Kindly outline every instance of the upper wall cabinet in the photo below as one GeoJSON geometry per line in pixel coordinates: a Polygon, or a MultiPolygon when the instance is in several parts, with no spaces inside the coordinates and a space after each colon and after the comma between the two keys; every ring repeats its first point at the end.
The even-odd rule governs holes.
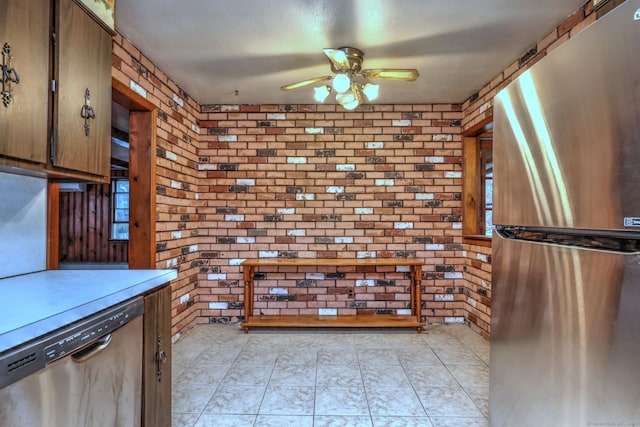
{"type": "Polygon", "coordinates": [[[101,176],[108,176],[110,167],[111,92],[111,36],[73,0],[60,0],[59,15],[57,30],[57,100],[55,104],[57,113],[57,133],[53,146],[52,162],[54,166],[101,176]]]}
{"type": "Polygon", "coordinates": [[[34,0],[1,0],[0,5],[0,50],[5,46],[2,56],[2,98],[0,102],[0,165],[11,166],[44,173],[53,178],[71,178],[105,182],[109,180],[110,162],[111,93],[111,33],[87,13],[84,8],[72,0],[55,0],[51,2],[34,0]]]}
{"type": "Polygon", "coordinates": [[[14,164],[14,160],[19,159],[36,164],[44,164],[47,160],[48,115],[50,98],[49,81],[50,4],[39,0],[1,0],[0,5],[0,89],[1,93],[0,106],[0,154],[6,157],[5,164],[14,164]]]}

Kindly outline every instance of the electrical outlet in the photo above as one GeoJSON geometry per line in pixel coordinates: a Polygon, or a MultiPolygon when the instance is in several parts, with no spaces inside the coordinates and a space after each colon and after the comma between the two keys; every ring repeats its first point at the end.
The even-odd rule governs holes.
{"type": "Polygon", "coordinates": [[[355,295],[354,289],[355,288],[351,287],[347,289],[347,294],[348,298],[354,298],[354,293],[355,295]]]}

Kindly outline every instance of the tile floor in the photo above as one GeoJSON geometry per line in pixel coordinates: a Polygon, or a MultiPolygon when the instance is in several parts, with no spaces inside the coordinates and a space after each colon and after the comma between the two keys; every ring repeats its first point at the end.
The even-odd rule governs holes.
{"type": "Polygon", "coordinates": [[[173,427],[314,426],[367,426],[488,427],[489,343],[462,324],[430,327],[422,335],[409,330],[257,330],[244,334],[238,325],[199,325],[183,336],[173,347],[173,427]]]}

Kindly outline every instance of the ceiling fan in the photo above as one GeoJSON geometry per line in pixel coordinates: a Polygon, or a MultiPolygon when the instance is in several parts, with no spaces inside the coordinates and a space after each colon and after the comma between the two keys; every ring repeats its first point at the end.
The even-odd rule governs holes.
{"type": "Polygon", "coordinates": [[[347,110],[353,110],[361,103],[363,94],[370,102],[378,96],[379,85],[370,83],[366,80],[373,79],[385,79],[409,81],[415,81],[419,76],[417,69],[361,69],[364,57],[364,52],[356,48],[350,47],[341,47],[336,49],[327,48],[322,51],[328,57],[334,76],[321,76],[282,86],[281,90],[290,90],[319,83],[325,81],[332,80],[331,86],[325,84],[314,88],[316,101],[323,102],[328,96],[333,88],[336,92],[336,101],[347,110]]]}

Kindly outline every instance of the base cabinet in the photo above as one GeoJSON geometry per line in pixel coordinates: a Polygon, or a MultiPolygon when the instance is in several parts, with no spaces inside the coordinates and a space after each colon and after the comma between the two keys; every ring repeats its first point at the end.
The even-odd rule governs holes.
{"type": "Polygon", "coordinates": [[[143,360],[142,425],[146,427],[171,427],[171,350],[172,346],[171,339],[171,286],[167,286],[146,296],[145,295],[143,360]]]}

